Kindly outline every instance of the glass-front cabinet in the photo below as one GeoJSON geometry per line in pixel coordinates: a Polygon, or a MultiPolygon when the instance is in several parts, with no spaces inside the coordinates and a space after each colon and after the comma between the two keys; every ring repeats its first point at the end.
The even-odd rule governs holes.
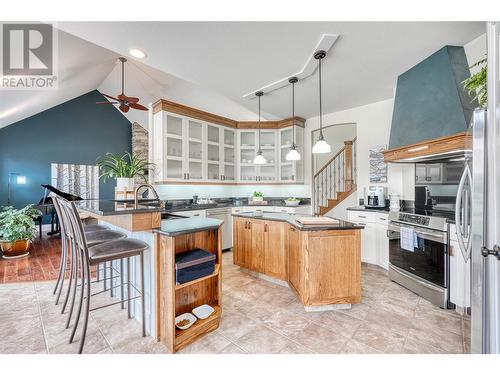
{"type": "MultiPolygon", "coordinates": [[[[154,124],[151,142],[153,160],[158,167],[155,176],[155,182],[190,182],[245,183],[298,183],[303,182],[303,161],[287,161],[286,156],[292,143],[292,129],[289,127],[281,129],[261,129],[261,149],[267,161],[266,165],[258,165],[252,164],[258,149],[258,129],[237,129],[225,126],[209,123],[199,120],[167,112],[154,113],[154,124]]],[[[299,151],[303,157],[303,128],[296,127],[296,142],[299,151]]]]}
{"type": "Polygon", "coordinates": [[[297,161],[290,161],[286,160],[286,156],[289,151],[293,141],[293,133],[291,127],[282,129],[279,130],[279,157],[280,161],[279,166],[279,176],[280,182],[288,182],[292,183],[295,182],[299,183],[304,181],[303,169],[304,147],[304,132],[303,128],[295,126],[295,141],[297,149],[301,156],[301,160],[297,161]]]}

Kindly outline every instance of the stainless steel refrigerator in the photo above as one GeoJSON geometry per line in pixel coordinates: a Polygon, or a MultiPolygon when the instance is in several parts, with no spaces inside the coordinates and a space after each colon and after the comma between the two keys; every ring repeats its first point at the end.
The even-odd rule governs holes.
{"type": "Polygon", "coordinates": [[[488,109],[475,110],[469,132],[471,143],[466,151],[466,166],[459,187],[456,209],[456,224],[460,247],[471,268],[471,353],[500,353],[500,188],[500,80],[499,42],[500,22],[487,22],[488,79],[488,109]]]}

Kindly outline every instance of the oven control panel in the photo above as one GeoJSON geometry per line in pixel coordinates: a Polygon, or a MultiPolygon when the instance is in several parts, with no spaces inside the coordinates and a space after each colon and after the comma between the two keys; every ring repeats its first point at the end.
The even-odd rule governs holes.
{"type": "Polygon", "coordinates": [[[417,225],[424,226],[428,226],[430,221],[430,217],[419,216],[405,213],[400,213],[398,217],[399,221],[417,225]]]}

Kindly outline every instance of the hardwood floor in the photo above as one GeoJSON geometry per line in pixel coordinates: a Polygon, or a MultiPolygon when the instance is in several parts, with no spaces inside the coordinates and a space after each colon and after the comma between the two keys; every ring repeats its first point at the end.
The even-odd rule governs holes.
{"type": "Polygon", "coordinates": [[[41,281],[56,280],[59,268],[61,243],[59,236],[50,237],[44,234],[42,239],[36,238],[31,247],[29,255],[25,257],[16,259],[6,259],[0,258],[0,284],[33,281],[41,281]]]}

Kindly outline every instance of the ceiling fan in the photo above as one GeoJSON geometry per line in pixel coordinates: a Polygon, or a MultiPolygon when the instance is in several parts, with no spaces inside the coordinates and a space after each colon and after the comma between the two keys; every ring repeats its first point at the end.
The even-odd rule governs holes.
{"type": "Polygon", "coordinates": [[[139,103],[139,98],[126,96],[124,93],[124,63],[128,60],[125,58],[120,56],[119,60],[121,63],[121,94],[118,94],[116,98],[112,96],[102,93],[102,95],[115,101],[96,102],[96,104],[119,104],[118,108],[124,113],[128,112],[130,108],[140,110],[144,110],[142,111],[149,110],[144,106],[139,103]]]}

